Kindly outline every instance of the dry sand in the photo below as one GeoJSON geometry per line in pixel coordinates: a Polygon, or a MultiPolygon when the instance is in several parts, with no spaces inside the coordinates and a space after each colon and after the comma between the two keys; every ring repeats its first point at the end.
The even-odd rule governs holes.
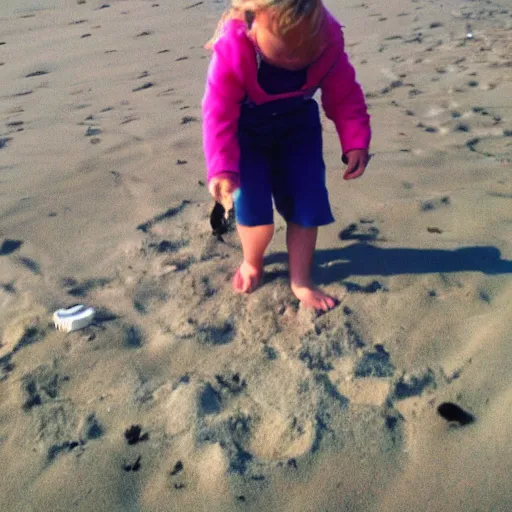
{"type": "Polygon", "coordinates": [[[503,512],[512,510],[512,10],[505,1],[412,1],[326,2],[344,24],[348,49],[367,94],[373,119],[375,156],[363,179],[344,183],[333,126],[325,123],[325,153],[336,223],[320,232],[316,274],[318,282],[342,300],[339,308],[320,318],[298,308],[287,286],[283,222],[277,219],[277,233],[268,257],[265,285],[250,297],[235,296],[228,283],[241,255],[236,235],[229,232],[223,244],[211,235],[201,145],[200,106],[208,55],[203,49],[223,5],[213,0],[115,0],[97,1],[8,0],[0,10],[0,434],[0,511],[93,511],[426,511],[503,512]],[[52,328],[51,311],[79,302],[99,308],[96,325],[68,335],[52,328]],[[467,427],[447,423],[436,411],[441,402],[455,402],[476,419],[467,427]]]}

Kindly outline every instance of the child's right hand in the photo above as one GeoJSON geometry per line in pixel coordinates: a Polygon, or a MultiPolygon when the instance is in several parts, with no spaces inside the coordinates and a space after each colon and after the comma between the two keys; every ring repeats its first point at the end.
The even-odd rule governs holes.
{"type": "Polygon", "coordinates": [[[232,177],[220,176],[218,177],[212,178],[208,186],[209,191],[215,201],[221,204],[227,212],[233,208],[233,200],[232,195],[239,187],[239,181],[232,177]]]}

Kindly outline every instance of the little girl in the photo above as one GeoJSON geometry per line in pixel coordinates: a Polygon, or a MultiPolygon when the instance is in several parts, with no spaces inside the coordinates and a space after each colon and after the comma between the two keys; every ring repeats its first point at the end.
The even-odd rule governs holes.
{"type": "Polygon", "coordinates": [[[335,124],[343,152],[342,161],[348,165],[343,178],[352,179],[362,175],[368,162],[368,151],[371,135],[368,115],[363,93],[345,51],[341,27],[319,0],[232,0],[232,7],[221,19],[215,36],[208,46],[213,51],[203,103],[203,134],[209,191],[216,201],[222,202],[233,194],[238,231],[243,249],[243,262],[233,277],[232,285],[236,292],[249,293],[256,288],[262,276],[264,253],[273,235],[273,199],[277,210],[287,222],[287,240],[291,289],[304,306],[325,311],[335,307],[336,300],[312,285],[311,272],[318,227],[333,222],[325,180],[325,167],[322,151],[322,131],[318,106],[312,95],[320,88],[322,105],[327,116],[335,124]]]}

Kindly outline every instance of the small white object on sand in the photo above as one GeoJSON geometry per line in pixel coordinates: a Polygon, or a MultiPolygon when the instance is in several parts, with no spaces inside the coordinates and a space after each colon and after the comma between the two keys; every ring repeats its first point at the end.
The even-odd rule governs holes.
{"type": "Polygon", "coordinates": [[[94,308],[81,305],[77,305],[66,309],[60,309],[54,312],[53,319],[55,326],[58,330],[62,330],[66,332],[70,332],[84,328],[89,325],[93,321],[95,313],[94,308]]]}

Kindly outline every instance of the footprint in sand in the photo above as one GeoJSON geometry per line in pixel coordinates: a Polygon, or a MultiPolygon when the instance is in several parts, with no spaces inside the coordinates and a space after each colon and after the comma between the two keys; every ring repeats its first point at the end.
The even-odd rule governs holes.
{"type": "Polygon", "coordinates": [[[313,421],[307,418],[299,419],[296,417],[289,419],[285,418],[281,413],[269,410],[259,420],[258,425],[254,427],[248,446],[248,451],[256,457],[267,460],[276,460],[290,458],[297,458],[311,451],[316,436],[313,421]]]}

